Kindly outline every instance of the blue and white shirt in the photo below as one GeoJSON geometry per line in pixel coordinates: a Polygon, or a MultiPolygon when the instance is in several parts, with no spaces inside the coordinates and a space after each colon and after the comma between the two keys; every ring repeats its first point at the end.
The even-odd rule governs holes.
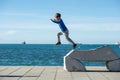
{"type": "Polygon", "coordinates": [[[62,32],[64,32],[68,30],[64,23],[62,19],[58,19],[60,20],[52,20],[52,22],[57,23],[59,26],[62,32]]]}

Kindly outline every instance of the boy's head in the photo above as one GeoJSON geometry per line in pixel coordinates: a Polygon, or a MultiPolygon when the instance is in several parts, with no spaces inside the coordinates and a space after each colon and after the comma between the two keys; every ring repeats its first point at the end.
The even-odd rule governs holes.
{"type": "Polygon", "coordinates": [[[56,13],[55,15],[55,19],[58,20],[61,18],[61,14],[60,13],[56,13]]]}

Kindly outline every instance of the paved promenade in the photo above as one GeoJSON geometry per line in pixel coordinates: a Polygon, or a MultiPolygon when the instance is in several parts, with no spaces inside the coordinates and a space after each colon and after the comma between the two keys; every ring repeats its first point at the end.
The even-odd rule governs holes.
{"type": "Polygon", "coordinates": [[[108,72],[106,68],[104,67],[94,67],[96,66],[92,67],[94,66],[90,67],[86,67],[88,71],[86,72],[68,72],[63,70],[63,66],[0,66],[0,80],[120,80],[120,72],[108,72]]]}

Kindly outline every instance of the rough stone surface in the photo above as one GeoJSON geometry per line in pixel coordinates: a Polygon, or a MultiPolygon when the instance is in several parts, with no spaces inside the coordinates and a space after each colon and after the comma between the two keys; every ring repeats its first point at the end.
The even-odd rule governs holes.
{"type": "Polygon", "coordinates": [[[116,60],[110,61],[106,63],[107,67],[110,71],[120,71],[120,59],[118,59],[116,60]]]}
{"type": "Polygon", "coordinates": [[[68,61],[64,63],[67,63],[63,65],[65,65],[64,68],[65,70],[70,71],[86,71],[85,66],[83,66],[83,64],[79,61],[73,58],[66,56],[68,57],[64,57],[65,59],[63,60],[68,61]],[[72,65],[71,66],[71,64],[72,64],[72,65]]]}
{"type": "Polygon", "coordinates": [[[96,49],[88,50],[79,50],[81,51],[75,50],[71,50],[64,58],[64,69],[70,71],[86,71],[85,66],[83,64],[82,65],[80,61],[82,60],[86,61],[97,62],[108,62],[108,65],[107,63],[107,68],[111,71],[116,71],[120,70],[119,66],[120,64],[119,60],[115,60],[119,58],[113,50],[108,46],[104,46],[96,49]],[[116,65],[116,67],[113,66],[116,65]],[[111,62],[108,61],[113,61],[111,62]]]}
{"type": "Polygon", "coordinates": [[[67,56],[80,60],[94,61],[107,61],[117,59],[119,58],[113,50],[108,46],[104,46],[96,49],[88,50],[83,50],[77,51],[79,50],[73,50],[68,53],[67,56]]]}

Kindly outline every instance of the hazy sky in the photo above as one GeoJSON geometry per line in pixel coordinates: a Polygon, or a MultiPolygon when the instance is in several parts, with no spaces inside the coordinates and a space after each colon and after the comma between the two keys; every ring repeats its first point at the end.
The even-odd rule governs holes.
{"type": "MultiPolygon", "coordinates": [[[[62,18],[64,21],[70,32],[70,35],[73,40],[78,43],[87,43],[85,44],[94,43],[114,43],[118,41],[120,41],[120,0],[0,0],[0,43],[20,43],[24,41],[28,43],[44,43],[48,44],[48,43],[52,44],[56,43],[57,39],[56,35],[60,30],[57,24],[52,23],[49,19],[54,17],[54,13],[58,12],[62,14],[62,18]]],[[[62,38],[61,36],[63,44],[64,43],[68,43],[65,39],[63,35],[62,38]]]]}

